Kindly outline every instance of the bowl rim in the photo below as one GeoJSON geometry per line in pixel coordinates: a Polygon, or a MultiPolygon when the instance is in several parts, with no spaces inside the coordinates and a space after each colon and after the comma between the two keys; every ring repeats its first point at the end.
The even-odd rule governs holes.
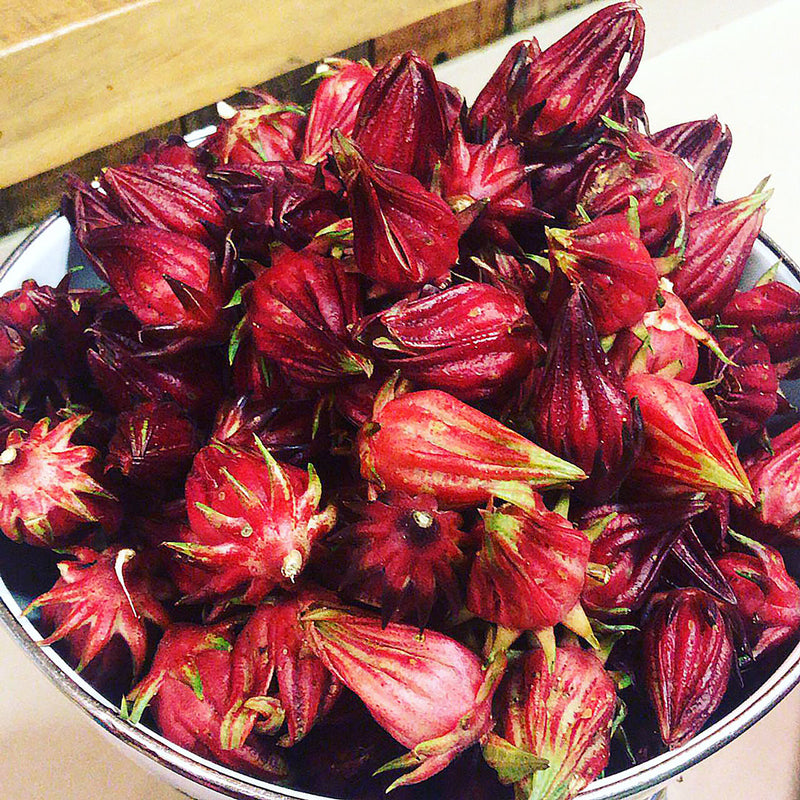
{"type": "MultiPolygon", "coordinates": [[[[285,800],[288,796],[305,800],[338,800],[277,785],[239,773],[196,755],[170,742],[142,724],[134,725],[122,718],[109,702],[102,703],[87,689],[88,685],[49,647],[41,647],[25,628],[9,603],[9,598],[17,607],[0,576],[0,622],[44,674],[73,702],[85,711],[107,732],[168,771],[212,791],[221,792],[236,800],[285,800]]],[[[760,720],[800,682],[800,643],[798,643],[774,672],[756,691],[716,723],[698,734],[682,746],[617,773],[596,780],[580,793],[579,800],[620,800],[660,786],[716,752],[760,720]]],[[[48,228],[64,216],[59,212],[53,212],[31,231],[0,266],[0,280],[48,228]]],[[[762,232],[757,238],[800,283],[800,266],[769,236],[762,232]]]]}

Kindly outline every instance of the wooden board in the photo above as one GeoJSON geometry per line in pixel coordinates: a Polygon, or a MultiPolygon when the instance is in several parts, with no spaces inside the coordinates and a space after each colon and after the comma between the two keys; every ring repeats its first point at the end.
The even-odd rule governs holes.
{"type": "Polygon", "coordinates": [[[65,163],[81,155],[173,119],[250,86],[357,43],[403,27],[432,14],[463,4],[465,0],[407,0],[399,4],[380,0],[162,0],[71,0],[60,4],[51,0],[4,0],[1,14],[0,85],[0,186],[6,186],[65,163]]]}

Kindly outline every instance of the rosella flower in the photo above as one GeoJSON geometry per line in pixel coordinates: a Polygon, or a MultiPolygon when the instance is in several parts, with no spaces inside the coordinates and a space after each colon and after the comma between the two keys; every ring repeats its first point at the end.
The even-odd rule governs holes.
{"type": "Polygon", "coordinates": [[[313,388],[329,386],[355,375],[372,373],[372,363],[367,357],[357,352],[350,340],[349,328],[361,315],[360,294],[357,276],[349,272],[339,260],[327,258],[307,249],[297,253],[283,247],[273,253],[272,266],[255,279],[247,306],[247,317],[256,351],[277,364],[288,378],[313,388]]]}
{"type": "Polygon", "coordinates": [[[382,770],[414,767],[412,771],[396,780],[390,788],[420,782],[441,771],[461,752],[486,736],[492,728],[491,691],[486,691],[482,663],[476,655],[453,639],[434,631],[419,632],[417,627],[392,623],[383,628],[379,619],[344,610],[323,607],[306,613],[302,619],[315,650],[334,675],[359,696],[377,722],[411,752],[385,765],[382,770]]]}
{"type": "Polygon", "coordinates": [[[628,211],[634,197],[639,218],[641,239],[653,257],[665,257],[672,267],[682,254],[686,243],[688,216],[688,201],[692,180],[692,171],[681,158],[652,144],[646,136],[630,130],[612,131],[608,134],[612,145],[586,172],[578,192],[577,201],[592,218],[628,211]]]}
{"type": "Polygon", "coordinates": [[[764,190],[760,186],[754,193],[746,197],[701,210],[690,216],[688,226],[688,242],[682,263],[672,277],[676,291],[695,318],[705,318],[721,312],[731,299],[741,279],[745,265],[760,230],[772,190],[764,190]]]}
{"type": "Polygon", "coordinates": [[[549,342],[547,359],[530,412],[531,421],[539,443],[549,451],[577,465],[589,475],[589,479],[575,488],[581,498],[595,502],[604,502],[619,488],[636,460],[643,443],[642,420],[637,408],[631,403],[621,379],[606,357],[590,317],[585,295],[579,288],[571,296],[556,321],[549,342]]]}
{"type": "Polygon", "coordinates": [[[342,685],[330,672],[311,647],[307,632],[301,621],[303,614],[315,604],[332,601],[329,593],[307,586],[294,596],[282,598],[268,597],[252,614],[236,640],[232,651],[231,686],[227,701],[227,709],[221,731],[223,748],[232,750],[242,746],[255,726],[265,722],[269,725],[285,720],[287,732],[280,743],[290,747],[304,737],[318,720],[325,715],[339,696],[342,685]],[[274,683],[277,689],[277,697],[272,697],[274,683]]]}
{"type": "Polygon", "coordinates": [[[657,715],[662,740],[671,749],[678,748],[699,731],[718,707],[726,690],[734,658],[734,650],[726,621],[718,602],[700,589],[678,589],[654,597],[643,630],[643,667],[645,688],[657,715]]]}
{"type": "Polygon", "coordinates": [[[800,422],[771,440],[769,451],[758,451],[744,460],[745,469],[752,485],[756,504],[754,513],[757,521],[771,529],[791,538],[800,538],[800,422]]]}
{"type": "Polygon", "coordinates": [[[165,166],[203,174],[207,171],[208,166],[202,156],[202,152],[196,148],[190,147],[182,136],[175,134],[171,134],[165,140],[151,139],[145,142],[142,151],[133,163],[143,166],[165,166]]]}
{"type": "Polygon", "coordinates": [[[178,481],[184,478],[200,445],[199,434],[194,424],[183,409],[173,401],[150,401],[120,414],[117,419],[116,430],[109,444],[106,469],[116,468],[133,483],[154,490],[178,481]]]}
{"type": "Polygon", "coordinates": [[[644,47],[644,22],[634,2],[620,2],[600,10],[534,58],[516,78],[521,87],[512,89],[515,100],[517,121],[513,132],[515,136],[535,146],[541,146],[555,135],[557,143],[562,136],[568,142],[581,142],[589,138],[593,127],[627,86],[638,67],[644,47]]]}
{"type": "Polygon", "coordinates": [[[617,503],[595,507],[581,516],[578,525],[585,530],[591,530],[596,526],[601,532],[592,539],[589,562],[608,568],[607,580],[600,582],[588,579],[581,597],[582,604],[591,615],[609,619],[638,610],[646,601],[666,559],[687,522],[707,508],[709,503],[697,497],[666,499],[623,504],[617,503]]]}
{"type": "Polygon", "coordinates": [[[123,706],[123,715],[136,724],[149,705],[159,729],[165,737],[179,746],[205,757],[210,757],[227,766],[271,780],[284,779],[288,776],[287,764],[281,756],[255,741],[247,742],[234,749],[227,750],[221,746],[221,728],[231,681],[231,653],[233,640],[230,622],[207,627],[184,624],[176,624],[169,628],[160,643],[148,674],[129,694],[123,706]]]}
{"type": "Polygon", "coordinates": [[[49,418],[40,419],[28,433],[20,429],[12,430],[8,435],[0,459],[0,530],[10,539],[38,546],[51,547],[72,534],[83,524],[106,521],[110,524],[115,511],[116,502],[94,475],[93,464],[99,455],[95,447],[72,445],[71,439],[79,427],[88,420],[88,415],[73,415],[51,429],[49,418]]]}
{"type": "Polygon", "coordinates": [[[513,293],[480,283],[464,283],[438,293],[411,300],[406,299],[361,321],[355,333],[356,337],[369,344],[376,359],[391,369],[399,369],[403,376],[424,386],[443,389],[466,401],[474,401],[496,396],[526,376],[543,355],[538,333],[521,297],[513,293]]]}
{"type": "Polygon", "coordinates": [[[155,596],[153,582],[140,564],[135,550],[113,546],[100,553],[86,547],[77,547],[68,551],[75,559],[58,562],[59,578],[51,590],[35,599],[24,611],[26,615],[39,608],[46,617],[54,618],[57,624],[53,633],[40,642],[43,647],[65,639],[80,671],[97,657],[118,635],[124,641],[131,655],[134,677],[140,672],[147,653],[148,637],[147,621],[165,630],[171,623],[170,617],[155,596]]]}
{"type": "Polygon", "coordinates": [[[305,116],[299,107],[289,104],[283,104],[269,94],[254,91],[250,92],[263,102],[237,108],[233,116],[220,122],[215,133],[203,143],[204,150],[212,155],[220,165],[249,165],[273,161],[288,161],[296,159],[302,147],[305,116]]]}
{"type": "Polygon", "coordinates": [[[519,800],[571,800],[604,770],[609,761],[611,732],[617,705],[616,686],[598,658],[575,644],[557,647],[554,665],[550,668],[544,650],[538,649],[527,653],[514,664],[499,696],[499,733],[517,750],[517,758],[533,754],[547,760],[547,766],[527,775],[526,758],[522,758],[515,784],[515,797],[519,800]]]}
{"type": "Polygon", "coordinates": [[[232,292],[229,286],[232,254],[228,252],[220,265],[214,253],[202,243],[184,234],[152,226],[126,224],[95,229],[85,234],[84,245],[101,264],[109,282],[125,304],[143,325],[162,331],[212,341],[223,341],[229,328],[229,315],[224,308],[232,292]]]}
{"type": "Polygon", "coordinates": [[[329,58],[324,60],[317,70],[317,75],[322,77],[309,110],[301,158],[312,165],[321,162],[331,150],[330,130],[337,129],[345,136],[352,137],[360,102],[365,90],[375,76],[376,70],[367,64],[340,58],[329,58]]]}
{"type": "Polygon", "coordinates": [[[652,259],[625,215],[615,214],[599,218],[574,230],[547,229],[550,262],[554,270],[559,268],[574,285],[582,285],[590,306],[598,333],[604,336],[634,324],[653,306],[658,285],[658,275],[652,259]]]}
{"type": "Polygon", "coordinates": [[[421,181],[426,181],[435,162],[444,153],[448,129],[445,113],[445,100],[431,65],[412,51],[391,58],[379,71],[363,92],[353,131],[353,139],[365,157],[371,162],[415,177],[421,181]]]}
{"type": "Polygon", "coordinates": [[[210,246],[223,236],[226,218],[219,194],[205,178],[196,172],[160,165],[146,167],[134,163],[104,169],[100,182],[114,208],[122,219],[131,223],[150,225],[190,236],[210,246]]]}
{"type": "Polygon", "coordinates": [[[590,542],[586,535],[558,513],[548,511],[541,500],[537,509],[522,510],[511,506],[482,513],[481,548],[472,565],[467,594],[467,608],[481,618],[509,628],[532,630],[548,628],[565,621],[578,602],[584,582],[589,556],[590,542]]]}
{"type": "Polygon", "coordinates": [[[786,284],[776,280],[764,282],[745,292],[736,292],[720,314],[721,322],[726,325],[736,325],[740,333],[746,335],[753,330],[765,342],[779,378],[795,379],[800,377],[800,293],[786,284]]]}
{"type": "Polygon", "coordinates": [[[426,627],[437,595],[443,594],[453,610],[458,611],[461,603],[460,592],[454,569],[463,559],[460,547],[466,537],[460,528],[463,518],[456,512],[439,510],[435,498],[427,493],[413,496],[400,492],[390,492],[364,505],[359,520],[350,533],[357,547],[351,558],[350,575],[345,578],[348,583],[361,580],[376,581],[381,594],[382,620],[387,623],[399,612],[404,616],[414,615],[421,629],[426,627]]]}
{"type": "Polygon", "coordinates": [[[227,599],[239,593],[244,603],[256,604],[281,583],[294,581],[303,570],[315,540],[332,529],[336,519],[336,509],[332,505],[319,512],[322,487],[313,466],[309,465],[307,472],[292,466],[279,464],[259,440],[260,456],[217,442],[204,447],[196,456],[186,484],[186,504],[191,531],[184,542],[169,542],[168,546],[188,561],[209,573],[208,583],[189,599],[221,598],[227,599]]]}
{"type": "Polygon", "coordinates": [[[440,283],[445,281],[458,257],[459,225],[454,213],[442,199],[424,189],[421,183],[412,176],[379,166],[365,157],[356,145],[337,132],[333,132],[333,147],[339,169],[347,187],[348,199],[353,225],[355,259],[359,270],[382,286],[393,291],[407,291],[426,283],[440,283]]]}
{"type": "Polygon", "coordinates": [[[645,446],[634,467],[634,472],[639,476],[676,486],[705,491],[724,489],[748,503],[752,503],[753,491],[747,476],[732,447],[710,402],[699,387],[659,375],[637,374],[628,377],[625,385],[630,397],[638,400],[644,422],[645,446]]]}
{"type": "Polygon", "coordinates": [[[688,199],[688,209],[690,214],[712,206],[715,200],[717,183],[731,148],[732,138],[730,130],[727,126],[723,127],[715,115],[707,119],[682,123],[652,134],[651,139],[656,146],[671,152],[687,161],[692,168],[694,176],[688,199]]]}
{"type": "Polygon", "coordinates": [[[358,443],[362,476],[382,489],[404,491],[411,494],[431,492],[443,506],[462,507],[488,502],[493,496],[527,508],[538,508],[539,499],[533,489],[566,484],[586,477],[580,469],[549,453],[495,420],[442,391],[425,390],[394,397],[394,387],[390,383],[381,392],[376,400],[372,418],[359,432],[358,443]]]}
{"type": "Polygon", "coordinates": [[[517,78],[526,71],[534,60],[539,57],[541,50],[537,41],[533,39],[519,41],[513,45],[476,99],[469,111],[468,122],[469,141],[484,142],[499,132],[506,130],[511,118],[509,111],[509,89],[517,84],[517,78]]]}
{"type": "Polygon", "coordinates": [[[728,334],[719,339],[722,351],[731,363],[726,363],[714,357],[711,362],[710,379],[718,382],[711,390],[711,398],[726,431],[732,440],[736,441],[746,436],[754,435],[762,431],[767,420],[774,415],[778,407],[779,381],[769,356],[767,345],[751,336],[743,337],[728,334]]]}
{"type": "Polygon", "coordinates": [[[609,352],[609,358],[622,375],[640,373],[659,374],[690,383],[696,375],[699,361],[699,344],[704,344],[720,359],[720,363],[727,364],[729,360],[714,337],[694,319],[682,301],[672,290],[669,280],[662,277],[657,295],[658,307],[645,313],[640,321],[629,329],[619,332],[609,352]]]}
{"type": "Polygon", "coordinates": [[[723,555],[716,562],[733,589],[737,602],[736,610],[743,618],[751,645],[753,658],[757,658],[786,641],[800,628],[800,589],[787,572],[783,558],[774,548],[733,532],[734,540],[748,549],[750,553],[731,552],[723,555]]]}

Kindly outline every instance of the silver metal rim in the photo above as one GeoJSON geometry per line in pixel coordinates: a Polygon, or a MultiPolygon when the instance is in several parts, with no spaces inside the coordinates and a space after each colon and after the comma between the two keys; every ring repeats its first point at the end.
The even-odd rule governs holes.
{"type": "MultiPolygon", "coordinates": [[[[110,734],[171,772],[187,780],[237,800],[281,800],[288,797],[310,800],[335,800],[319,795],[315,795],[275,785],[239,774],[194,755],[168,742],[141,725],[133,725],[122,719],[111,707],[100,702],[83,687],[77,677],[50,648],[41,648],[29,635],[6,600],[5,584],[0,578],[0,621],[38,667],[68,698],[79,706],[110,734]]],[[[765,683],[729,714],[681,747],[626,770],[596,781],[580,795],[581,800],[620,800],[661,785],[714,753],[748,729],[779,703],[800,681],[800,643],[765,683]]],[[[0,279],[41,234],[61,216],[56,212],[45,219],[14,251],[0,268],[0,279]]],[[[800,267],[768,236],[762,233],[759,239],[800,282],[800,267]]]]}

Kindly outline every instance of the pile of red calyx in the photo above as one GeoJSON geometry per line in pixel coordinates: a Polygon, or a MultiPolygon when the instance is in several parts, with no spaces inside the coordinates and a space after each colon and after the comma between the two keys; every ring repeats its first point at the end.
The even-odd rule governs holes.
{"type": "MultiPolygon", "coordinates": [[[[62,208],[101,288],[78,288],[74,271],[56,289],[27,282],[0,298],[0,528],[7,538],[48,554],[55,584],[27,608],[40,631],[135,723],[150,725],[184,748],[246,773],[309,791],[366,799],[426,780],[427,797],[568,800],[601,774],[680,746],[759,685],[798,639],[800,591],[783,562],[800,538],[800,424],[778,381],[800,377],[800,293],[767,275],[752,290],[737,290],[771,193],[762,186],[739,200],[715,203],[715,188],[732,140],[715,116],[650,133],[642,100],[626,91],[643,53],[644,24],[635,2],[606,6],[543,52],[535,40],[516,43],[471,107],[412,51],[377,68],[340,59],[326,60],[309,110],[257,93],[196,150],[177,139],[151,143],[133,163],[107,169],[91,185],[71,176],[62,208]]],[[[20,563],[31,550],[6,544],[20,563]]]]}

